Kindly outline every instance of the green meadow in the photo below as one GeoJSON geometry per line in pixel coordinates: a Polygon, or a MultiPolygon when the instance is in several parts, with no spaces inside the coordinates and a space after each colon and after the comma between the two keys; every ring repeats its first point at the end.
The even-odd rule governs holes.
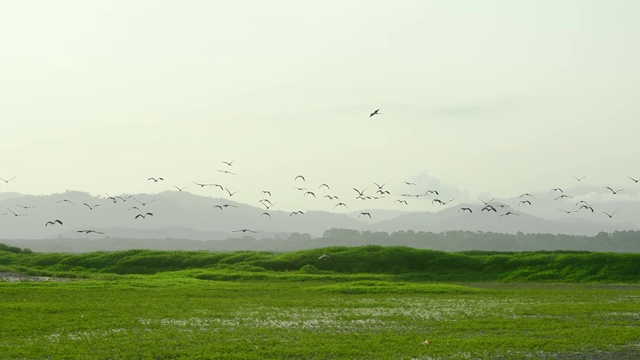
{"type": "Polygon", "coordinates": [[[200,252],[139,250],[77,254],[37,253],[0,244],[0,272],[6,275],[0,285],[0,358],[8,359],[640,359],[640,254],[569,252],[524,252],[520,253],[468,252],[450,253],[401,247],[335,247],[283,253],[253,252],[200,252]],[[316,260],[325,253],[332,259],[316,260]]]}

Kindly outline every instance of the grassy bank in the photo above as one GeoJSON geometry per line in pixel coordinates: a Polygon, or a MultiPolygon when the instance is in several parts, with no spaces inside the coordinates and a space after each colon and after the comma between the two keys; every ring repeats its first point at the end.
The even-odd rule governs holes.
{"type": "Polygon", "coordinates": [[[450,281],[524,281],[569,282],[638,282],[640,278],[640,254],[573,252],[532,252],[510,253],[488,252],[463,252],[455,253],[400,247],[365,246],[361,247],[333,247],[284,253],[256,252],[245,251],[216,253],[208,252],[133,250],[114,252],[97,252],[80,254],[36,253],[6,246],[0,252],[0,271],[13,271],[35,275],[78,277],[89,277],[108,274],[154,274],[172,272],[182,272],[191,276],[216,280],[224,280],[230,277],[251,279],[282,278],[334,278],[338,275],[381,276],[391,277],[401,280],[450,281]],[[317,260],[323,254],[329,255],[331,259],[317,260]]]}

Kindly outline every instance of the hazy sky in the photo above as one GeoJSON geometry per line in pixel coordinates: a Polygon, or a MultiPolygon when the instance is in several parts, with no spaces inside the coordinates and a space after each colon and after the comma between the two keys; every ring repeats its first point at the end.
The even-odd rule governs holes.
{"type": "Polygon", "coordinates": [[[587,176],[583,181],[595,186],[636,186],[626,176],[640,177],[640,46],[639,1],[547,0],[261,1],[24,1],[3,2],[0,6],[0,120],[0,178],[17,177],[8,184],[0,183],[0,190],[44,195],[71,189],[103,195],[171,190],[176,185],[199,194],[224,195],[213,189],[198,189],[191,181],[220,183],[238,193],[232,199],[255,204],[261,190],[271,190],[282,208],[322,208],[292,187],[305,186],[315,191],[322,182],[330,185],[333,193],[354,198],[352,187],[376,189],[372,182],[385,183],[395,193],[412,191],[402,181],[417,182],[416,192],[436,187],[447,197],[463,200],[483,193],[503,197],[578,183],[571,176],[587,176]],[[164,184],[146,181],[150,176],[166,178],[164,184]],[[297,174],[306,175],[307,183],[293,182],[297,174]],[[220,174],[219,169],[233,170],[237,175],[220,174]],[[383,114],[369,118],[369,113],[378,108],[383,114]],[[220,162],[235,160],[230,168],[220,162]]]}

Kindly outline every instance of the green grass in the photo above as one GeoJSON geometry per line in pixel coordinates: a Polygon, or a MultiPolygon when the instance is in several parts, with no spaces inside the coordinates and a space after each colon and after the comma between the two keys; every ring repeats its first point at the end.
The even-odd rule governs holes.
{"type": "Polygon", "coordinates": [[[364,246],[360,247],[334,247],[285,253],[253,252],[248,251],[220,253],[205,252],[133,250],[117,252],[99,252],[80,254],[36,253],[0,250],[0,268],[8,269],[35,275],[94,276],[102,274],[155,274],[174,271],[198,270],[201,276],[213,279],[219,276],[236,276],[239,272],[242,278],[271,279],[278,275],[287,275],[292,272],[301,275],[323,275],[384,274],[415,281],[523,281],[574,282],[638,282],[640,278],[640,254],[610,253],[568,252],[564,251],[509,253],[487,252],[467,252],[455,253],[399,247],[364,246]],[[316,261],[321,254],[331,254],[332,260],[316,261]]]}
{"type": "Polygon", "coordinates": [[[640,285],[632,272],[639,255],[584,253],[448,253],[400,248],[343,248],[339,247],[289,253],[236,252],[232,253],[132,251],[75,255],[0,251],[0,271],[15,271],[37,275],[67,275],[74,278],[68,282],[0,282],[0,359],[531,359],[640,358],[640,285]],[[325,252],[334,258],[323,262],[314,260],[325,252]],[[428,346],[420,345],[426,338],[432,343],[428,346]]]}
{"type": "Polygon", "coordinates": [[[160,275],[121,276],[115,281],[83,280],[64,283],[0,283],[0,311],[3,315],[0,324],[0,353],[3,359],[170,359],[181,358],[204,359],[418,359],[440,358],[451,359],[478,358],[494,359],[502,356],[511,359],[557,355],[561,357],[573,352],[584,354],[612,353],[640,355],[637,348],[640,343],[640,285],[499,283],[438,284],[379,281],[356,281],[335,283],[324,281],[287,282],[240,281],[209,281],[160,275]],[[430,339],[431,346],[420,346],[424,339],[430,339]]]}

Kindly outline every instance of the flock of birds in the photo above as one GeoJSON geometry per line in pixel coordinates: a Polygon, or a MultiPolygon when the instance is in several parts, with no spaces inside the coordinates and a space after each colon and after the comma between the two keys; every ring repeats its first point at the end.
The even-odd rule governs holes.
{"type": "MultiPolygon", "coordinates": [[[[300,174],[293,178],[294,184],[293,188],[301,193],[303,198],[309,197],[316,198],[321,197],[335,201],[333,209],[350,207],[336,195],[332,194],[330,185],[323,183],[318,186],[316,190],[303,186],[306,182],[305,176],[300,174]]],[[[155,201],[154,199],[143,201],[131,195],[122,195],[112,196],[108,194],[103,200],[115,203],[125,203],[131,200],[137,203],[129,207],[126,211],[133,212],[133,220],[143,220],[154,216],[154,212],[146,210],[146,206],[155,201]]],[[[470,206],[460,206],[458,212],[471,214],[475,211],[491,213],[495,213],[501,216],[516,216],[521,215],[509,205],[497,202],[493,199],[486,201],[482,199],[477,199],[482,203],[476,210],[470,206]]],[[[443,206],[451,203],[454,199],[441,200],[439,190],[430,189],[420,192],[404,192],[399,194],[393,203],[401,205],[408,205],[408,199],[432,196],[431,203],[443,206]]],[[[359,188],[353,187],[354,195],[353,199],[360,200],[374,200],[386,198],[392,195],[391,191],[386,189],[387,183],[371,182],[374,186],[373,193],[368,193],[369,188],[359,188]]],[[[260,199],[256,202],[265,208],[260,216],[271,219],[270,209],[277,205],[272,199],[272,191],[262,189],[260,199]]],[[[562,212],[568,214],[584,211],[595,213],[594,205],[584,200],[578,200],[573,209],[557,209],[562,212]]],[[[216,188],[227,194],[230,199],[239,191],[232,191],[228,188],[218,183],[206,183],[193,181],[193,184],[201,188],[216,188]]],[[[15,204],[23,210],[17,212],[7,207],[8,213],[0,213],[0,215],[11,215],[15,217],[28,216],[27,210],[37,207],[34,205],[15,204]]],[[[549,194],[553,200],[563,200],[573,198],[558,187],[550,189],[549,194]]],[[[534,195],[527,193],[523,193],[518,198],[517,206],[531,206],[535,201],[534,195]]],[[[239,206],[231,203],[218,203],[211,206],[219,212],[229,208],[235,208],[239,206]]],[[[64,225],[63,221],[58,218],[45,222],[44,227],[64,225]]],[[[101,204],[85,202],[79,205],[91,211],[101,206],[101,204]]],[[[92,234],[105,234],[94,229],[80,229],[77,233],[92,234]]],[[[606,187],[613,197],[624,190],[611,187],[606,187]]],[[[251,233],[259,232],[250,228],[236,229],[232,232],[251,233]]],[[[149,177],[147,181],[157,183],[165,181],[164,177],[149,177]]],[[[372,215],[370,211],[361,211],[358,216],[371,219],[372,215]]],[[[289,217],[299,216],[306,213],[302,210],[289,212],[289,217]]],[[[619,210],[608,212],[600,210],[607,218],[612,218],[619,210]]],[[[415,188],[416,184],[405,180],[403,184],[409,189],[415,188]]],[[[62,199],[55,202],[75,205],[74,201],[67,199],[62,199]]],[[[186,186],[172,185],[179,192],[185,191],[186,186]]],[[[233,165],[233,161],[222,161],[230,169],[233,165]]],[[[639,183],[640,179],[628,176],[634,183],[639,183]]],[[[226,169],[218,171],[228,174],[236,174],[226,169]]],[[[0,179],[6,183],[13,181],[16,177],[8,179],[0,179]]],[[[583,177],[575,177],[577,181],[582,181],[583,177]]],[[[372,116],[378,113],[374,112],[372,116]]]]}
{"type": "MultiPolygon", "coordinates": [[[[301,193],[303,198],[322,198],[334,201],[333,210],[343,208],[348,210],[347,200],[341,200],[332,190],[329,184],[323,182],[316,187],[310,188],[306,186],[307,180],[304,175],[298,174],[293,179],[293,188],[301,193]]],[[[409,190],[417,189],[416,182],[404,181],[402,185],[408,191],[398,194],[393,203],[399,206],[407,205],[411,200],[416,198],[431,197],[431,203],[443,206],[450,204],[454,199],[442,198],[439,189],[429,189],[418,192],[409,190]]],[[[107,194],[106,201],[117,202],[126,202],[131,199],[139,204],[128,207],[127,211],[133,211],[133,220],[143,220],[154,216],[153,211],[147,211],[145,207],[156,200],[142,201],[130,195],[111,196],[107,194]]],[[[354,200],[376,200],[391,197],[392,193],[387,187],[386,183],[373,182],[373,189],[352,187],[354,200]]],[[[497,202],[493,199],[487,201],[480,199],[482,205],[475,211],[500,214],[498,216],[517,216],[521,214],[506,204],[497,202]]],[[[262,190],[257,203],[264,207],[264,212],[259,216],[271,219],[270,210],[277,204],[272,199],[272,194],[270,190],[262,190]]],[[[230,198],[239,193],[221,184],[193,181],[194,185],[202,189],[207,188],[219,189],[230,198]]],[[[574,208],[569,210],[563,209],[557,209],[567,214],[583,211],[596,212],[594,205],[584,200],[576,202],[574,208]]],[[[555,200],[564,200],[573,198],[561,188],[557,187],[550,189],[549,194],[555,200]]],[[[524,193],[519,196],[517,206],[531,206],[536,201],[531,193],[524,193]]],[[[234,170],[234,161],[222,161],[223,169],[217,169],[219,173],[232,176],[237,174],[234,170]]],[[[213,209],[220,211],[239,206],[229,203],[212,204],[213,209]]],[[[8,212],[0,215],[11,215],[15,217],[27,216],[28,213],[7,208],[8,212]]],[[[45,222],[44,227],[64,225],[63,221],[58,218],[45,222]]],[[[148,177],[147,181],[155,184],[165,182],[165,177],[148,177]]],[[[89,212],[102,205],[85,202],[79,205],[86,207],[89,212]]],[[[94,229],[80,229],[77,233],[92,234],[105,234],[94,229]]],[[[473,213],[475,208],[460,205],[458,212],[465,213],[473,213]]],[[[250,233],[259,232],[248,228],[233,230],[233,232],[250,233]]],[[[624,190],[606,187],[613,197],[624,190]]],[[[306,213],[302,210],[289,212],[289,217],[300,216],[306,213]]],[[[358,216],[372,219],[372,213],[368,211],[361,211],[358,216]]],[[[15,205],[27,212],[36,205],[15,205]]],[[[610,212],[599,210],[609,218],[613,217],[619,210],[610,212]]],[[[6,185],[15,180],[16,176],[9,178],[0,178],[6,185]]],[[[172,185],[179,192],[185,191],[187,186],[172,185]]],[[[381,115],[380,108],[370,113],[369,117],[381,115]]],[[[66,199],[60,199],[57,203],[67,203],[75,205],[73,201],[66,199]]],[[[628,179],[637,184],[640,179],[627,175],[628,179]]],[[[581,182],[586,176],[574,177],[576,181],[581,182]]]]}

